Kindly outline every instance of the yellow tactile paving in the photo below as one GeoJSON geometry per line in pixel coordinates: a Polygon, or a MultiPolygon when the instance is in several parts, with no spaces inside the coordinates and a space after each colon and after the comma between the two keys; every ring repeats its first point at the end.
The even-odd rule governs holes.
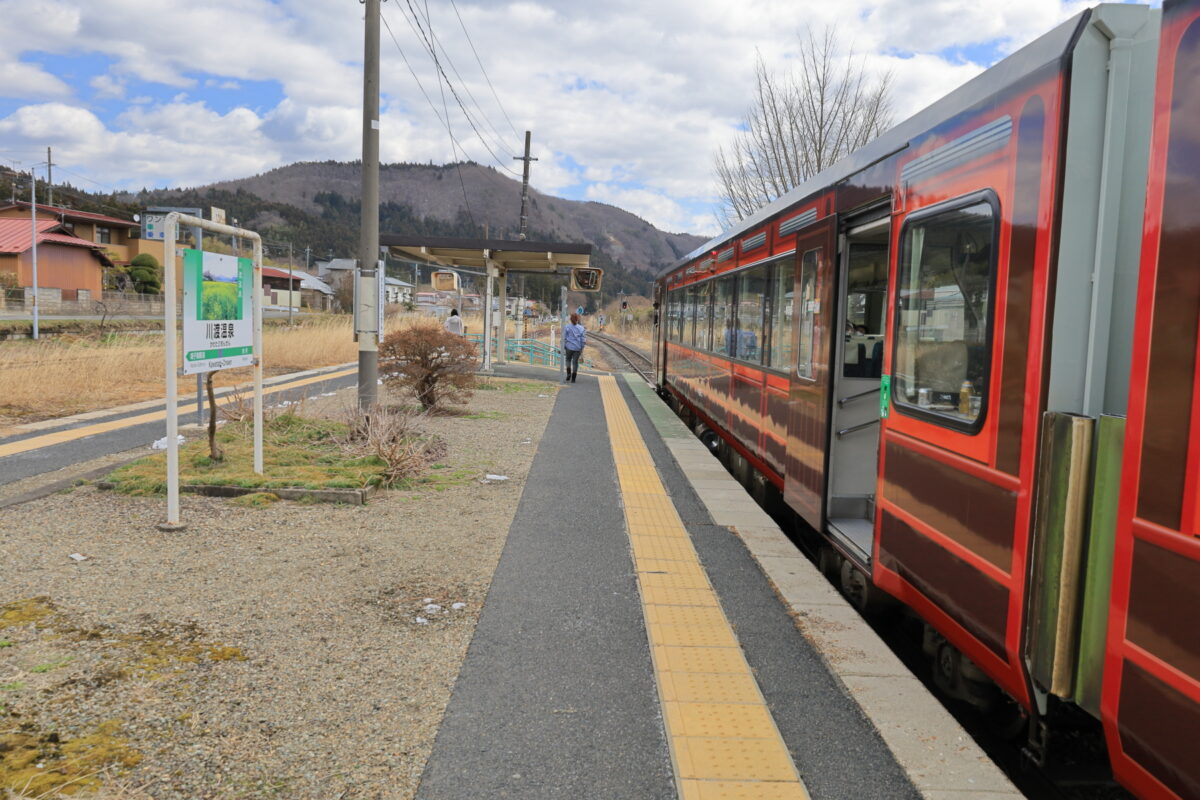
{"type": "Polygon", "coordinates": [[[716,597],[706,586],[700,589],[686,589],[666,587],[648,587],[643,584],[641,588],[643,603],[661,605],[702,606],[720,606],[716,597]]]}
{"type": "Polygon", "coordinates": [[[712,738],[672,736],[679,779],[787,781],[796,779],[795,769],[787,752],[783,747],[771,747],[773,740],[767,739],[712,738]]]}
{"type": "Polygon", "coordinates": [[[774,783],[759,781],[716,781],[682,780],[680,796],[683,800],[808,800],[808,795],[803,786],[793,782],[781,783],[774,783]]]}
{"type": "Polygon", "coordinates": [[[766,707],[760,704],[737,704],[706,702],[665,702],[664,714],[672,730],[683,736],[692,737],[745,739],[772,739],[775,734],[774,722],[766,707]]]}
{"type": "MultiPolygon", "coordinates": [[[[678,536],[666,537],[642,535],[630,525],[630,537],[635,558],[639,559],[672,560],[688,561],[697,558],[688,538],[678,536]]],[[[654,531],[647,526],[647,532],[654,531]]]]}
{"type": "Polygon", "coordinates": [[[750,675],[697,673],[691,672],[660,672],[659,677],[660,692],[664,703],[679,702],[697,702],[743,704],[752,704],[761,702],[756,683],[750,675]]]}
{"type": "Polygon", "coordinates": [[[613,377],[603,376],[600,385],[646,623],[680,800],[808,800],[808,795],[764,701],[733,630],[725,616],[683,524],[660,479],[640,433],[613,377]]]}

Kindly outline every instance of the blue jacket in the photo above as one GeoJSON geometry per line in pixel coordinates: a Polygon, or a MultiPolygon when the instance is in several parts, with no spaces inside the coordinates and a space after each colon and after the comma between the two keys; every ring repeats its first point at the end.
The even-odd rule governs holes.
{"type": "Polygon", "coordinates": [[[563,330],[563,346],[565,350],[580,351],[584,350],[586,330],[582,325],[574,324],[567,324],[563,330]]]}

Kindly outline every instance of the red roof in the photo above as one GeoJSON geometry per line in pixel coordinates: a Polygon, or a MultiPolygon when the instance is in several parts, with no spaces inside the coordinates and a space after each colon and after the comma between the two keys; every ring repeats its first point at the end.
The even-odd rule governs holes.
{"type": "Polygon", "coordinates": [[[302,280],[307,273],[297,272],[290,276],[287,271],[264,266],[262,270],[263,277],[270,277],[287,279],[290,278],[297,281],[302,280]]]}
{"type": "MultiPolygon", "coordinates": [[[[37,203],[37,210],[39,215],[44,214],[51,215],[67,221],[87,221],[105,226],[130,228],[137,227],[138,223],[132,221],[89,212],[85,212],[37,203]]],[[[0,211],[18,208],[27,210],[31,205],[26,201],[18,201],[15,203],[0,207],[0,211]]]]}
{"type": "MultiPolygon", "coordinates": [[[[22,219],[12,219],[0,218],[0,253],[22,253],[32,249],[32,234],[30,221],[22,219]]],[[[44,220],[38,219],[38,243],[51,243],[88,248],[103,251],[103,246],[77,237],[58,232],[62,225],[61,221],[50,219],[44,220]]]]}

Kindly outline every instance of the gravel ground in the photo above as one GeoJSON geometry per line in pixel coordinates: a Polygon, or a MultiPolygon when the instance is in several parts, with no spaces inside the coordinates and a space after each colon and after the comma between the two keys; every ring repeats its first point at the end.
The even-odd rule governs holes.
{"type": "Polygon", "coordinates": [[[475,625],[536,449],[554,403],[555,385],[494,380],[492,391],[476,391],[466,416],[429,419],[423,428],[446,439],[449,449],[433,482],[415,490],[393,491],[363,507],[277,503],[265,508],[242,508],[224,500],[182,496],[185,532],[165,534],[153,527],[164,516],[163,498],[129,498],[84,487],[4,509],[0,521],[0,777],[15,770],[14,753],[26,752],[47,773],[59,770],[82,776],[115,762],[115,783],[138,789],[120,796],[174,800],[198,798],[407,798],[413,795],[475,625]],[[507,474],[508,481],[483,483],[486,473],[507,474]]]}

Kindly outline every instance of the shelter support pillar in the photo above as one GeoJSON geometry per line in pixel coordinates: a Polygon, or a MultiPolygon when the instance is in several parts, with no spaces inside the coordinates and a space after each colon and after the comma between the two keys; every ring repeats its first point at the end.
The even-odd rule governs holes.
{"type": "Polygon", "coordinates": [[[483,355],[482,372],[491,372],[493,368],[492,361],[492,339],[491,339],[493,319],[492,305],[493,301],[493,279],[498,271],[494,261],[486,257],[486,269],[483,316],[484,320],[483,333],[483,355]]]}
{"type": "Polygon", "coordinates": [[[497,351],[495,357],[497,363],[506,363],[506,343],[507,339],[506,330],[507,308],[507,271],[502,269],[498,271],[498,287],[499,297],[498,301],[499,311],[499,321],[497,335],[497,351]]]}

